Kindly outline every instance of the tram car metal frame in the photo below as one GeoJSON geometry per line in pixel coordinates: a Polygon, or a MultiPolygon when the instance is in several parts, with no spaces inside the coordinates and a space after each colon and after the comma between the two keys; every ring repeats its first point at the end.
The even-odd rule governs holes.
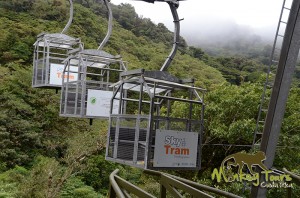
{"type": "Polygon", "coordinates": [[[196,170],[200,169],[201,163],[201,146],[203,129],[204,103],[204,95],[206,90],[193,86],[193,80],[180,80],[164,71],[146,71],[141,69],[121,73],[121,81],[111,86],[115,88],[111,103],[108,138],[107,137],[106,158],[107,160],[144,169],[173,169],[196,170]],[[175,108],[177,107],[184,107],[186,111],[182,112],[175,108]],[[171,156],[166,156],[167,152],[171,156]],[[176,139],[178,144],[176,145],[176,139]]]}

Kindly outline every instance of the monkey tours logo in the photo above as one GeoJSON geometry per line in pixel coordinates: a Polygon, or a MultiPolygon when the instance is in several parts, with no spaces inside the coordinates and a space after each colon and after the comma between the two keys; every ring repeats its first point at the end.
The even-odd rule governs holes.
{"type": "Polygon", "coordinates": [[[289,183],[292,179],[290,175],[284,174],[277,174],[273,171],[268,169],[262,162],[266,159],[265,152],[260,151],[255,154],[249,154],[241,152],[233,154],[228,156],[223,160],[219,170],[216,167],[213,171],[212,175],[212,180],[216,180],[221,183],[222,179],[227,183],[238,181],[236,182],[249,182],[256,187],[259,186],[263,188],[293,188],[292,184],[289,183]],[[256,171],[259,167],[262,171],[256,171]]]}

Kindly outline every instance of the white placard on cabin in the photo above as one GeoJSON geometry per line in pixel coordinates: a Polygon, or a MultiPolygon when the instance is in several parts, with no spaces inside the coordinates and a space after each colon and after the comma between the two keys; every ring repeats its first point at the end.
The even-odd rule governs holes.
{"type": "MultiPolygon", "coordinates": [[[[108,91],[98,90],[88,89],[87,107],[87,111],[86,112],[87,116],[105,117],[109,117],[110,113],[111,100],[113,95],[113,93],[112,91],[108,91]]],[[[115,101],[113,105],[113,113],[117,113],[119,108],[119,102],[117,101],[115,101]]],[[[116,97],[120,97],[120,93],[117,93],[116,97]]]]}
{"type": "Polygon", "coordinates": [[[153,167],[196,167],[197,165],[198,143],[198,133],[192,132],[173,131],[169,130],[156,130],[155,143],[154,156],[153,163],[153,167]]]}
{"type": "MultiPolygon", "coordinates": [[[[57,85],[62,85],[62,81],[64,66],[63,64],[57,64],[51,63],[50,66],[50,84],[57,85]]],[[[77,72],[78,68],[79,67],[71,66],[70,65],[69,81],[76,81],[78,78],[78,73],[75,73],[73,72],[77,72]]],[[[65,83],[67,81],[66,74],[64,80],[65,83]]]]}

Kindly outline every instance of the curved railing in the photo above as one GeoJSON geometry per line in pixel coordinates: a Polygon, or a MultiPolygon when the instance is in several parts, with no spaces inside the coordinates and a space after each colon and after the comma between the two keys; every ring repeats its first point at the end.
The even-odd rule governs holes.
{"type": "MultiPolygon", "coordinates": [[[[191,181],[175,176],[169,174],[156,171],[149,170],[145,170],[144,173],[150,175],[159,177],[158,181],[160,184],[160,198],[166,198],[168,192],[172,197],[181,198],[185,197],[180,192],[191,195],[192,197],[207,198],[212,198],[213,196],[206,193],[207,192],[213,193],[217,195],[220,195],[224,197],[233,198],[241,198],[241,197],[228,192],[204,185],[191,181]]],[[[148,193],[140,188],[135,186],[129,182],[123,179],[116,174],[120,171],[117,169],[112,172],[109,178],[110,181],[109,198],[127,198],[132,196],[129,194],[133,194],[138,197],[143,198],[153,198],[156,197],[148,193]]]]}
{"type": "MultiPolygon", "coordinates": [[[[290,175],[290,176],[292,179],[291,183],[290,181],[289,184],[293,183],[299,186],[300,186],[300,176],[295,174],[296,173],[293,173],[289,171],[285,168],[283,168],[283,172],[289,175],[290,175]]],[[[292,197],[292,192],[293,188],[292,187],[288,187],[290,188],[287,188],[287,198],[292,198],[293,196],[292,197]]]]}
{"type": "Polygon", "coordinates": [[[109,198],[124,198],[131,197],[130,194],[133,194],[138,197],[145,198],[154,198],[156,197],[150,194],[138,187],[134,186],[134,185],[118,176],[117,173],[120,171],[117,169],[111,173],[109,178],[110,184],[109,194],[109,198]]]}

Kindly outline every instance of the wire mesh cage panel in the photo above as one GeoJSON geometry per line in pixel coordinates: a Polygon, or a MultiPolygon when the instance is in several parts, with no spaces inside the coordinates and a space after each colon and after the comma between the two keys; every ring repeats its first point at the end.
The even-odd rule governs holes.
{"type": "Polygon", "coordinates": [[[119,81],[120,77],[119,73],[126,70],[125,64],[119,56],[115,56],[100,50],[83,50],[78,53],[69,56],[65,61],[65,65],[63,73],[63,82],[61,96],[61,102],[60,115],[70,117],[93,118],[109,118],[110,104],[113,93],[111,85],[116,82],[119,81]]]}
{"type": "Polygon", "coordinates": [[[145,144],[148,131],[148,117],[138,116],[112,116],[111,119],[110,136],[107,151],[108,149],[108,156],[113,157],[120,161],[125,162],[129,161],[130,162],[135,161],[138,166],[144,166],[145,156],[145,144]],[[137,124],[141,122],[141,125],[137,124]]]}
{"type": "MultiPolygon", "coordinates": [[[[37,36],[37,40],[34,44],[33,74],[32,87],[56,88],[60,88],[62,84],[62,77],[63,73],[64,65],[63,61],[68,57],[69,52],[78,50],[79,52],[83,48],[83,44],[81,43],[80,39],[74,38],[64,34],[59,33],[49,34],[45,33],[41,33],[41,34],[37,36]]],[[[69,80],[74,80],[73,78],[69,80]]]]}
{"type": "Polygon", "coordinates": [[[124,72],[121,74],[122,78],[118,83],[114,84],[115,90],[112,99],[110,113],[109,130],[107,143],[106,158],[108,160],[145,169],[190,169],[195,170],[200,168],[202,134],[203,130],[204,100],[203,102],[205,90],[184,83],[189,81],[182,81],[171,75],[166,72],[160,71],[153,71],[149,72],[142,70],[124,72]]]}

